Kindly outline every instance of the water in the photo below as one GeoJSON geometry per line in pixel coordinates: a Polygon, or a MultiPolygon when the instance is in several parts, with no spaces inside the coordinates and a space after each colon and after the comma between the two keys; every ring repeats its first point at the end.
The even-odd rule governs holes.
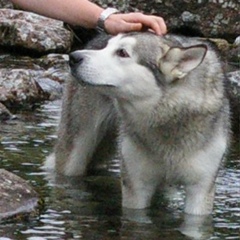
{"type": "Polygon", "coordinates": [[[114,159],[92,176],[87,177],[83,180],[66,178],[56,178],[52,174],[50,178],[41,168],[43,161],[52,150],[56,137],[56,127],[59,121],[60,107],[60,102],[52,102],[44,104],[32,112],[24,112],[19,114],[20,119],[1,124],[0,136],[0,168],[4,168],[28,180],[45,200],[44,207],[39,215],[23,221],[11,221],[0,224],[0,240],[9,239],[27,239],[32,240],[55,239],[99,239],[104,240],[113,239],[150,240],[165,239],[169,240],[208,239],[240,239],[240,168],[239,143],[233,145],[227,161],[217,180],[217,191],[213,216],[203,217],[195,217],[182,214],[183,198],[181,190],[172,201],[168,202],[161,196],[150,210],[128,211],[121,208],[121,196],[119,178],[119,161],[114,159]]]}

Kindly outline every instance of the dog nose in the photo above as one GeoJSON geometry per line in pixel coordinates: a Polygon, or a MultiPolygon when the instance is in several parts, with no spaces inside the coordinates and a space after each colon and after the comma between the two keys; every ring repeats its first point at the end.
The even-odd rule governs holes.
{"type": "Polygon", "coordinates": [[[75,51],[75,52],[70,53],[69,58],[69,63],[70,67],[72,67],[77,64],[81,64],[81,63],[83,60],[83,56],[80,52],[79,54],[79,51],[75,51]]]}

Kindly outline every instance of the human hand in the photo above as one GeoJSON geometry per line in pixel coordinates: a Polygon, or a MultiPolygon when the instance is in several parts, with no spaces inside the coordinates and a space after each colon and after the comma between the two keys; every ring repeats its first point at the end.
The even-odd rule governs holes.
{"type": "Polygon", "coordinates": [[[165,22],[163,18],[152,15],[147,15],[140,13],[135,12],[137,13],[114,14],[110,15],[105,21],[105,30],[110,34],[115,35],[122,32],[140,31],[146,28],[154,32],[159,35],[165,34],[167,32],[167,28],[165,22]]]}

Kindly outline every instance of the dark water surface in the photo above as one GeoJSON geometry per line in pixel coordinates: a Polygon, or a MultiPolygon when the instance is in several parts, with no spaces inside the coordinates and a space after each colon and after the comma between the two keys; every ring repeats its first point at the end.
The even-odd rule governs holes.
{"type": "Polygon", "coordinates": [[[239,143],[235,143],[224,167],[221,171],[217,180],[217,190],[213,215],[208,217],[195,217],[182,214],[183,196],[181,190],[174,197],[172,201],[168,202],[160,195],[155,205],[149,210],[143,211],[127,211],[121,208],[121,196],[119,178],[119,163],[118,159],[113,159],[105,166],[105,170],[101,170],[94,175],[83,179],[56,178],[53,175],[49,176],[40,168],[45,158],[51,151],[56,138],[56,127],[59,121],[60,107],[60,102],[52,102],[41,105],[36,111],[20,114],[20,119],[1,124],[0,133],[0,168],[4,168],[16,174],[29,181],[45,200],[44,207],[39,216],[33,217],[25,221],[12,221],[0,224],[0,240],[9,239],[28,239],[32,240],[53,239],[104,239],[154,240],[163,239],[171,240],[206,239],[240,239],[240,164],[239,143]]]}

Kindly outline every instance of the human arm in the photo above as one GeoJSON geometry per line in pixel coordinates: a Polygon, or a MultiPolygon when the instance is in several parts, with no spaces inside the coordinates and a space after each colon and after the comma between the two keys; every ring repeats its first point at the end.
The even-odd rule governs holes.
{"type": "MultiPolygon", "coordinates": [[[[70,0],[72,1],[56,0],[10,0],[15,4],[23,9],[63,21],[72,25],[77,25],[82,26],[88,28],[96,28],[98,19],[100,15],[104,9],[93,3],[87,0],[70,0]]],[[[158,34],[162,34],[166,33],[166,26],[164,20],[160,17],[153,16],[149,15],[145,15],[140,13],[128,13],[124,14],[113,14],[109,16],[105,22],[105,28],[107,32],[114,35],[120,32],[139,31],[144,27],[150,28],[151,29],[158,34]]]]}

